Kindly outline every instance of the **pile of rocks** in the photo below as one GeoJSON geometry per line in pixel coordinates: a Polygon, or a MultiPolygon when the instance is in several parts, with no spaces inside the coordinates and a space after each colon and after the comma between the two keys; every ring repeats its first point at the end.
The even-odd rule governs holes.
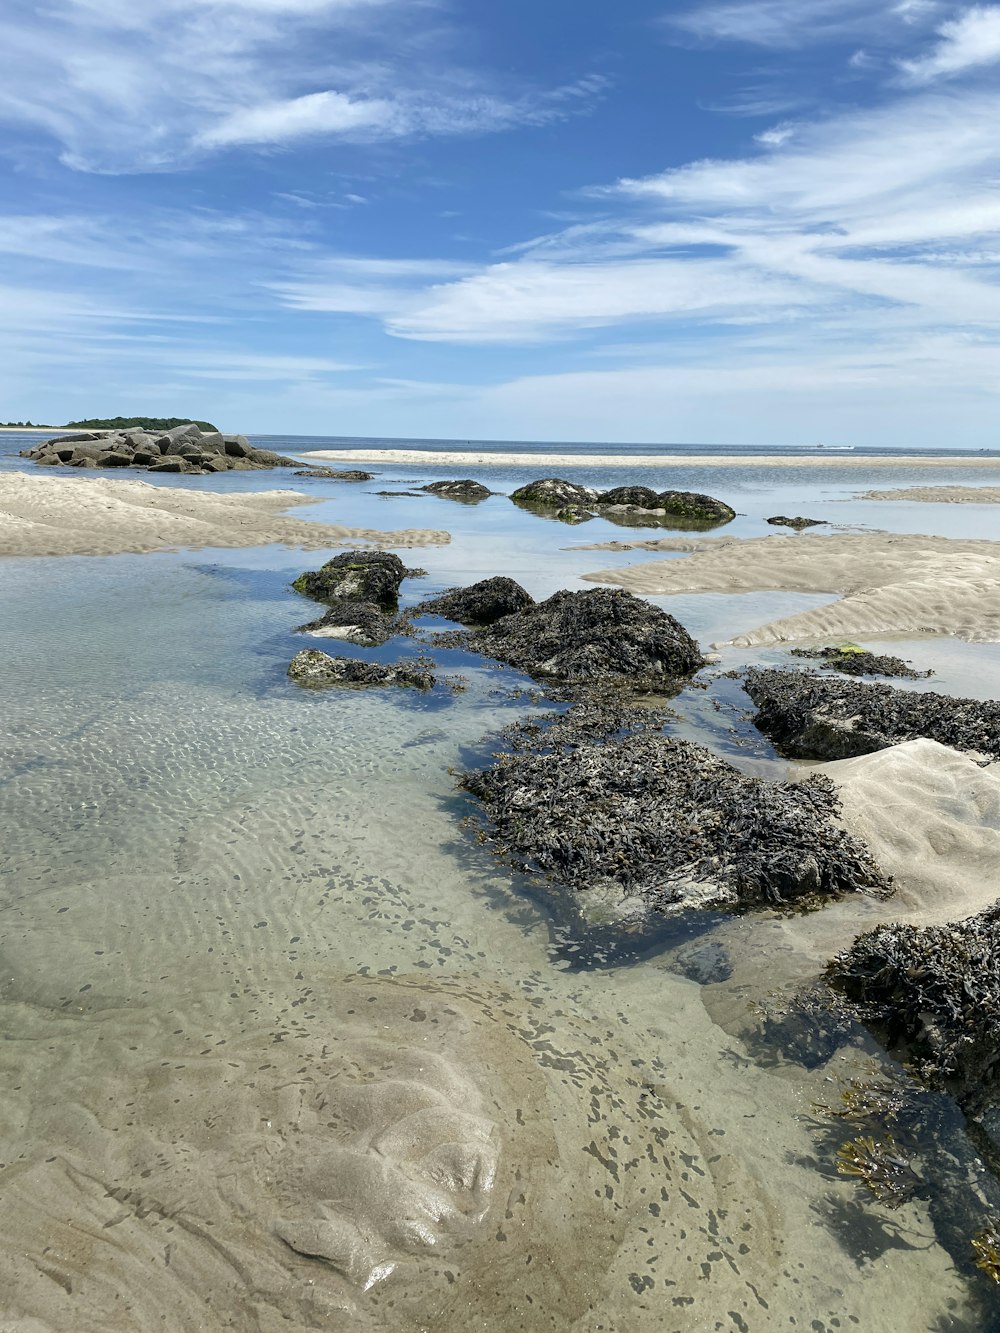
{"type": "Polygon", "coordinates": [[[793,648],[791,652],[793,656],[818,660],[822,668],[854,676],[877,676],[916,679],[928,678],[934,674],[932,670],[917,671],[906,661],[892,655],[875,654],[854,644],[842,644],[817,649],[793,648]]]}
{"type": "Polygon", "coordinates": [[[44,441],[20,454],[44,466],[67,466],[81,468],[133,468],[159,473],[205,474],[231,470],[253,470],[296,465],[292,459],[252,446],[244,436],[202,430],[193,422],[164,431],[148,432],[138,428],[112,431],[88,431],[44,441]]]}
{"type": "Polygon", "coordinates": [[[612,518],[623,515],[699,527],[717,526],[735,519],[735,510],[721,500],[704,494],[672,490],[657,492],[645,486],[621,486],[603,492],[559,478],[546,478],[529,483],[513,492],[510,498],[517,505],[573,524],[595,515],[612,518]]]}
{"type": "Polygon", "coordinates": [[[935,692],[912,692],[877,683],[822,678],[812,673],[769,669],[753,669],[746,676],[745,689],[759,710],[753,721],[760,731],[771,738],[781,752],[793,758],[835,760],[870,753],[904,741],[925,737],[956,749],[976,752],[1000,761],[1000,702],[949,697],[935,692]]]}
{"type": "Polygon", "coordinates": [[[369,686],[374,685],[394,685],[428,690],[435,685],[435,676],[422,665],[410,666],[404,663],[384,664],[330,656],[318,650],[306,649],[297,654],[289,665],[288,676],[303,688],[323,689],[347,685],[369,686]]]}

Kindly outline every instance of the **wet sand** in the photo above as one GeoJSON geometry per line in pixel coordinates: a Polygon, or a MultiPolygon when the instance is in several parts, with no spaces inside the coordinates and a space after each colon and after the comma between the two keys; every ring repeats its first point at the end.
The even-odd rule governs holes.
{"type": "Polygon", "coordinates": [[[977,642],[1000,642],[1000,543],[905,534],[873,533],[821,536],[805,533],[795,536],[772,536],[760,538],[656,539],[647,542],[599,544],[579,549],[637,549],[683,553],[687,558],[653,561],[584,574],[588,581],[621,586],[636,594],[783,591],[841,594],[839,601],[761,625],[730,640],[736,645],[747,646],[816,639],[925,634],[951,635],[977,642]]]}
{"type": "Polygon", "coordinates": [[[1000,504],[1000,487],[938,486],[917,487],[883,490],[871,490],[858,496],[862,500],[895,501],[907,501],[924,503],[979,504],[1000,504]]]}
{"type": "Polygon", "coordinates": [[[0,475],[0,556],[112,555],[182,548],[238,548],[280,543],[306,549],[322,549],[353,542],[396,547],[413,547],[448,543],[450,534],[441,530],[417,529],[389,532],[315,523],[283,516],[281,511],[298,504],[315,503],[314,499],[290,490],[228,495],[198,490],[159,486],[133,479],[71,478],[13,472],[0,475]]]}
{"type": "Polygon", "coordinates": [[[411,449],[361,448],[307,451],[300,455],[312,460],[406,464],[451,465],[457,469],[486,465],[548,468],[586,465],[590,467],[614,467],[622,469],[675,467],[838,468],[892,469],[897,468],[945,468],[1000,469],[1000,454],[951,458],[929,455],[862,455],[819,451],[814,455],[788,454],[728,455],[652,453],[645,455],[617,454],[575,454],[478,451],[471,447],[465,451],[428,451],[411,449]]]}

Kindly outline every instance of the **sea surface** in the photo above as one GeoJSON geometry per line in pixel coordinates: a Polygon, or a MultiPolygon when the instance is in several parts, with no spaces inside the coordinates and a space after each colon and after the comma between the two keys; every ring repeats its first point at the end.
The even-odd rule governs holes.
{"type": "MultiPolygon", "coordinates": [[[[918,1165],[929,1184],[895,1212],[835,1168],[835,1147],[850,1135],[821,1113],[853,1079],[904,1077],[859,1031],[823,1047],[779,1040],[771,1016],[824,962],[783,915],[679,919],[639,952],[582,934],[567,905],[506,871],[478,841],[455,772],[487,761],[505,724],[543,710],[524,677],[477,658],[401,639],[376,650],[330,648],[384,661],[431,651],[455,689],[305,693],[286,680],[287,663],[302,646],[329,646],[295,632],[316,610],[288,585],[328,555],[273,547],[109,557],[7,559],[0,563],[0,1323],[3,1333],[245,1329],[730,1330],[984,1330],[1000,1328],[998,1291],[973,1265],[969,1239],[985,1222],[976,1151],[947,1099],[929,1102],[918,1165]],[[468,1167],[448,1204],[414,1192],[446,1142],[468,1167]],[[354,1278],[282,1240],[306,1234],[340,1252],[351,1234],[354,1278]]],[[[452,585],[507,573],[539,598],[640,553],[579,550],[584,543],[656,536],[599,519],[574,528],[518,511],[504,493],[549,469],[388,465],[368,484],[291,477],[283,470],[195,478],[142,475],[151,485],[241,492],[294,487],[316,498],[296,516],[369,528],[447,528],[451,544],[401,553],[425,572],[403,582],[404,607],[452,585]],[[431,480],[470,474],[498,493],[477,507],[408,492],[431,480]]],[[[992,476],[965,468],[922,469],[804,468],[699,467],[697,452],[664,472],[595,467],[596,446],[579,446],[570,480],[709,491],[739,511],[727,535],[764,535],[769,514],[807,514],[843,528],[996,538],[997,507],[859,502],[858,491],[907,484],[990,484],[992,476]]],[[[699,739],[748,771],[781,778],[789,767],[747,723],[739,684],[721,674],[748,661],[787,662],[784,651],[722,649],[706,680],[674,700],[673,732],[699,739]]],[[[996,697],[1000,645],[917,639],[865,643],[938,673],[906,687],[996,697]]],[[[656,597],[705,645],[832,598],[788,593],[656,597]]],[[[845,943],[892,910],[867,901],[824,909],[845,943]]],[[[359,441],[271,436],[254,441],[297,457],[359,441]]],[[[0,469],[33,468],[16,453],[40,437],[0,433],[0,469]]],[[[494,452],[570,452],[570,447],[500,442],[494,452]]],[[[449,441],[367,441],[371,445],[441,450],[449,441]]]]}

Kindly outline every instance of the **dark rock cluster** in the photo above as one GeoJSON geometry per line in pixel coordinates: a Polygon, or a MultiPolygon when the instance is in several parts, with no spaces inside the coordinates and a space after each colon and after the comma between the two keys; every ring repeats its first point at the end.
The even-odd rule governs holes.
{"type": "Polygon", "coordinates": [[[299,627],[299,631],[326,637],[343,639],[364,646],[380,646],[399,631],[396,622],[378,606],[371,602],[344,597],[333,599],[323,616],[299,627]]]}
{"type": "Polygon", "coordinates": [[[461,784],[481,802],[488,820],[485,835],[497,854],[520,870],[576,890],[599,890],[602,897],[637,898],[645,911],[664,912],[687,906],[749,906],[860,891],[886,893],[889,885],[863,845],[834,823],[839,808],[834,784],[820,776],[801,783],[776,783],[745,775],[700,745],[662,735],[656,715],[619,704],[583,703],[549,724],[519,723],[504,733],[511,750],[484,771],[465,773],[461,784]]]}
{"type": "Polygon", "coordinates": [[[861,936],[828,964],[828,980],[851,1004],[858,1017],[929,1086],[952,1093],[972,1115],[996,1104],[1000,1089],[1000,904],[958,923],[923,927],[894,923],[879,926],[861,936]]]}
{"type": "Polygon", "coordinates": [[[489,655],[536,678],[577,684],[611,683],[628,688],[667,691],[705,664],[698,644],[673,616],[623,590],[598,588],[579,592],[559,591],[541,603],[530,604],[464,636],[464,643],[475,651],[489,655]]]}
{"type": "Polygon", "coordinates": [[[493,493],[486,487],[472,479],[433,482],[421,487],[423,491],[448,499],[467,504],[477,504],[488,497],[493,493]]]}
{"type": "Polygon", "coordinates": [[[909,663],[895,656],[875,654],[851,644],[814,649],[792,648],[792,656],[817,660],[824,669],[856,676],[876,676],[917,679],[927,678],[934,674],[931,670],[923,672],[915,671],[909,663]]]}
{"type": "Polygon", "coordinates": [[[925,737],[954,748],[981,753],[995,760],[1000,759],[1000,702],[950,697],[934,692],[914,693],[883,684],[820,677],[812,673],[770,669],[753,669],[746,675],[745,688],[758,710],[754,722],[782,753],[794,758],[832,760],[870,753],[907,740],[925,737]]]}
{"type": "Polygon", "coordinates": [[[408,686],[424,690],[434,687],[435,677],[430,671],[419,666],[409,666],[403,663],[388,665],[341,657],[332,657],[318,650],[308,649],[300,652],[294,657],[288,669],[288,676],[299,685],[311,689],[324,689],[345,685],[389,685],[408,686]]]}
{"type": "Polygon", "coordinates": [[[413,614],[434,614],[464,625],[485,626],[534,604],[534,598],[519,584],[509,577],[496,576],[466,587],[451,589],[440,595],[424,602],[414,609],[413,614]]]}
{"type": "Polygon", "coordinates": [[[774,526],[784,526],[797,530],[801,530],[813,526],[825,525],[826,520],[816,520],[800,516],[791,517],[783,515],[777,515],[766,519],[767,523],[774,526]]]}
{"type": "Polygon", "coordinates": [[[318,571],[307,571],[293,581],[292,588],[315,601],[334,603],[344,600],[366,603],[388,610],[395,610],[401,581],[411,573],[396,554],[384,551],[345,551],[324,564],[318,571]]]}
{"type": "Polygon", "coordinates": [[[540,512],[568,523],[579,523],[596,514],[611,518],[627,513],[650,523],[659,519],[676,526],[685,522],[697,527],[714,526],[731,521],[736,512],[723,501],[699,493],[671,490],[658,492],[641,485],[620,486],[603,492],[558,478],[548,478],[531,482],[513,492],[510,498],[521,507],[540,512]]]}
{"type": "Polygon", "coordinates": [[[329,479],[350,482],[363,482],[373,480],[374,474],[361,470],[350,469],[346,470],[339,470],[324,466],[319,466],[295,471],[294,476],[322,479],[329,479]]]}
{"type": "Polygon", "coordinates": [[[133,468],[158,473],[204,474],[232,470],[252,470],[295,465],[292,459],[252,446],[244,436],[202,430],[193,422],[159,432],[149,432],[139,428],[116,431],[88,431],[42,442],[20,454],[44,466],[68,466],[80,468],[133,468]]]}

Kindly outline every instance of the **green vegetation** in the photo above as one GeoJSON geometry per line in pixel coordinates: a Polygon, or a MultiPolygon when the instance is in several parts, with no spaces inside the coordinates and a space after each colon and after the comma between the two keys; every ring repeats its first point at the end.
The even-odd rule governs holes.
{"type": "MultiPolygon", "coordinates": [[[[124,429],[135,428],[149,430],[168,430],[174,427],[188,424],[191,418],[117,417],[115,418],[78,420],[66,423],[67,427],[82,429],[124,429]]],[[[215,432],[218,428],[210,423],[203,421],[194,422],[203,431],[215,432]]]]}
{"type": "Polygon", "coordinates": [[[0,422],[0,427],[19,429],[61,429],[58,427],[47,426],[41,423],[34,423],[29,420],[24,421],[14,421],[0,422]]]}

